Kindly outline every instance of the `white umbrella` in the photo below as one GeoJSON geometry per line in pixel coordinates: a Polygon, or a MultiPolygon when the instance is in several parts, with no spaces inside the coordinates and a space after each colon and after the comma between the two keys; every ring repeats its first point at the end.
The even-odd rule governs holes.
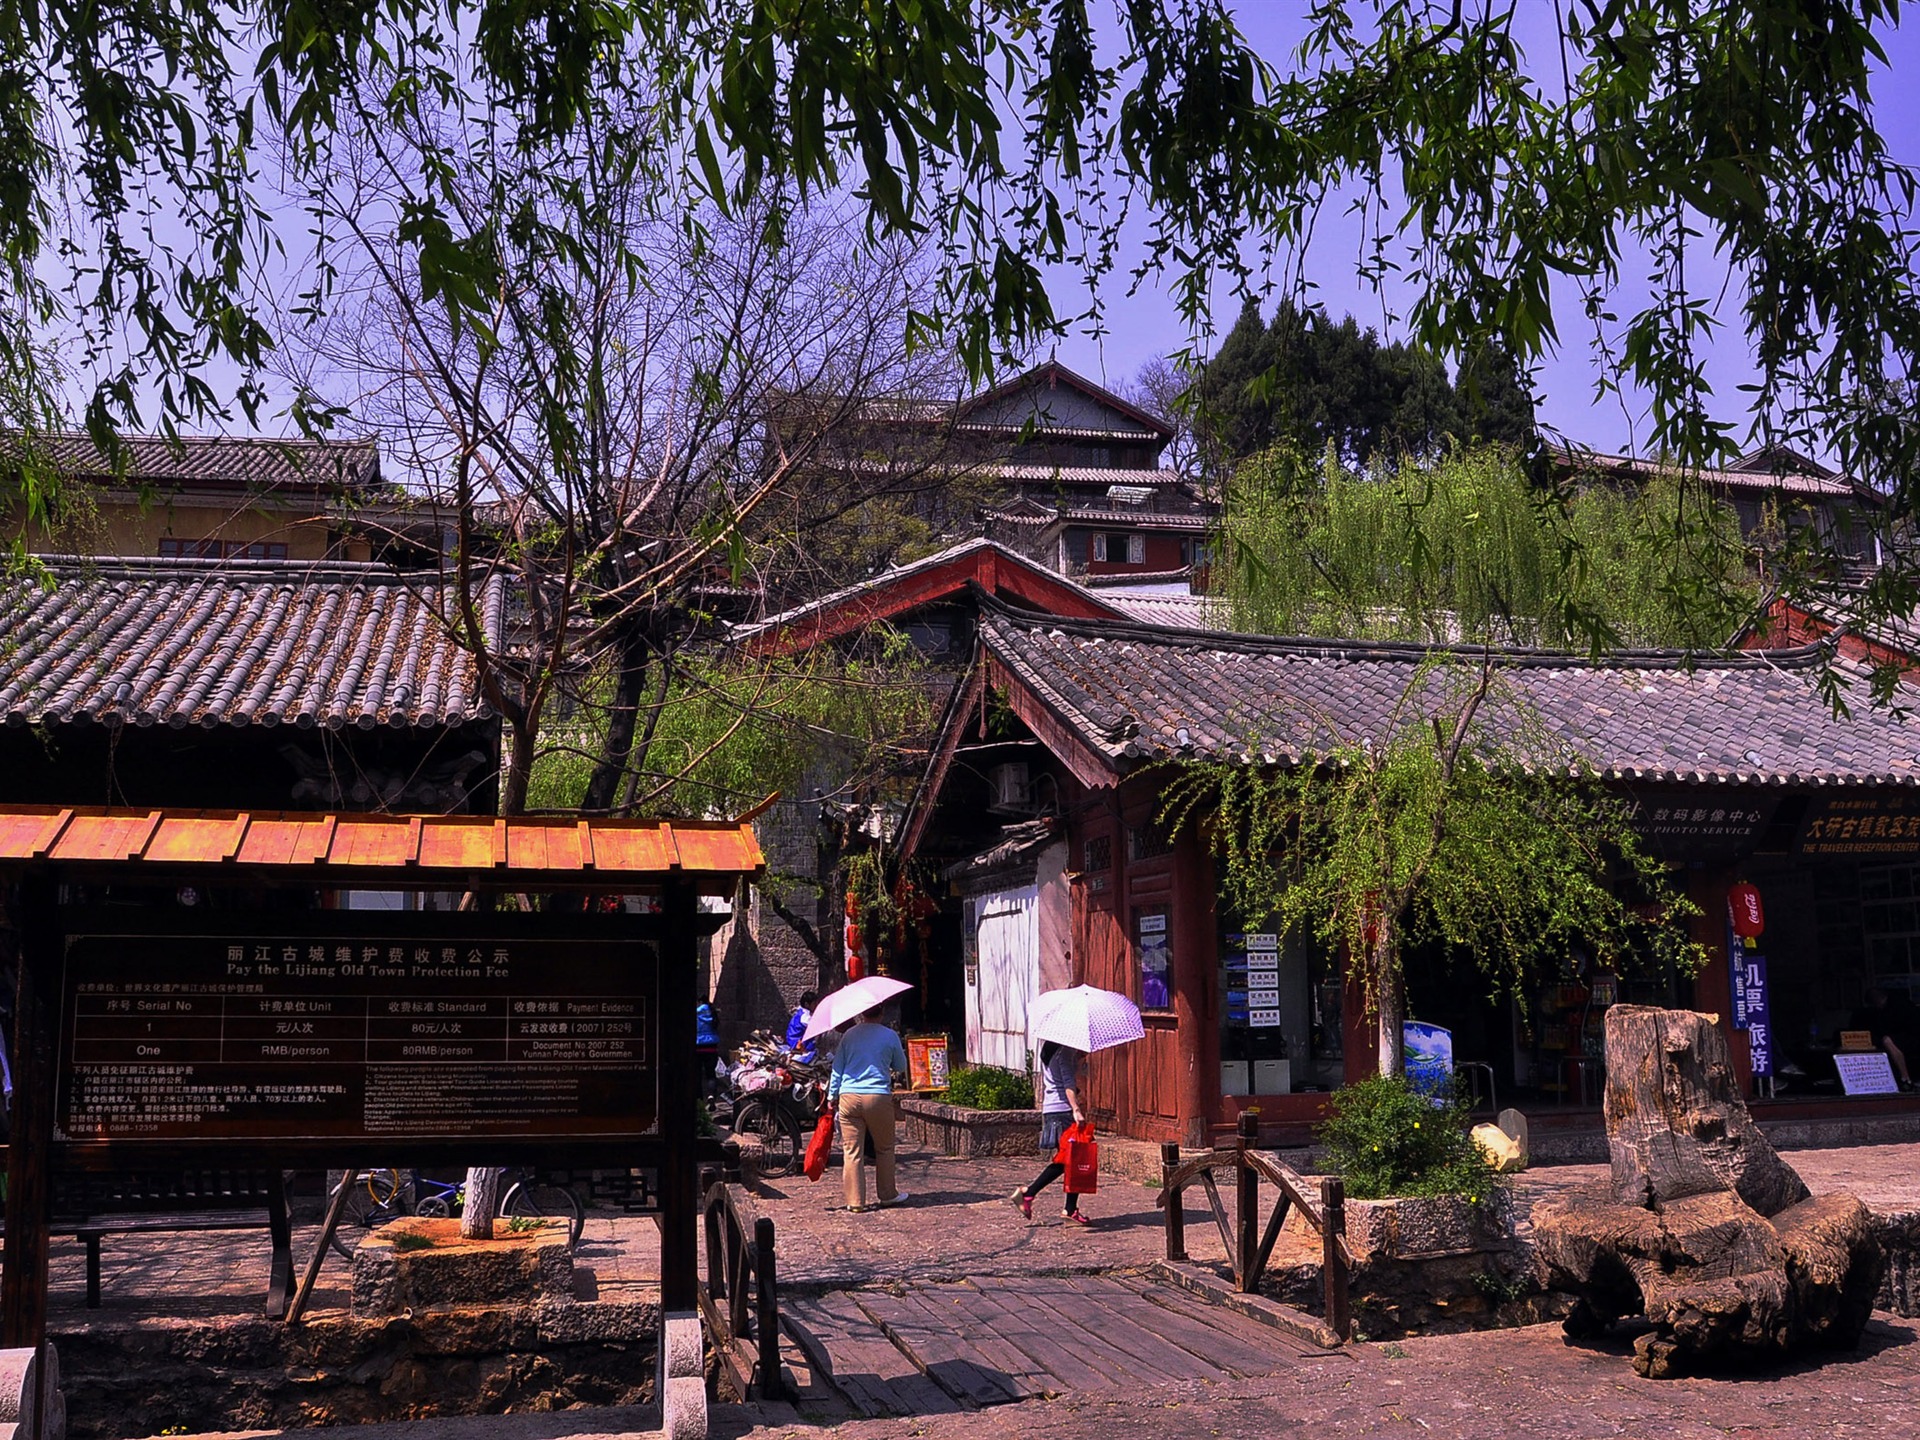
{"type": "Polygon", "coordinates": [[[822,998],[815,1007],[803,1034],[803,1041],[812,1039],[912,988],[908,983],[886,976],[868,976],[854,981],[822,998]]]}
{"type": "Polygon", "coordinates": [[[1030,1031],[1035,1041],[1050,1041],[1087,1053],[1139,1040],[1145,1035],[1140,1010],[1127,996],[1085,984],[1068,989],[1046,992],[1037,996],[1028,1007],[1030,1031]]]}

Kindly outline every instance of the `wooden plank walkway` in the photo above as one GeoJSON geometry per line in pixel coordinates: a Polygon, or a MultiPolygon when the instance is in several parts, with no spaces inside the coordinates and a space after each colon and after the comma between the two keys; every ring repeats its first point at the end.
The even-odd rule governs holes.
{"type": "Polygon", "coordinates": [[[1137,1275],[1009,1277],[857,1289],[782,1298],[783,1323],[805,1357],[811,1380],[798,1406],[802,1416],[824,1420],[838,1413],[873,1418],[943,1413],[1071,1393],[1130,1391],[1165,1381],[1222,1381],[1283,1373],[1305,1356],[1325,1354],[1267,1325],[1137,1275]]]}

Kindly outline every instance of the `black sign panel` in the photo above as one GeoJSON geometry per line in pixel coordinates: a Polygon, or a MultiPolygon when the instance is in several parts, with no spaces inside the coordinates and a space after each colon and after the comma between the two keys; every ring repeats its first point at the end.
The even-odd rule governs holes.
{"type": "Polygon", "coordinates": [[[403,935],[72,935],[66,942],[55,1140],[76,1145],[302,1144],[366,1142],[391,1155],[408,1145],[475,1139],[576,1141],[629,1138],[652,1129],[657,1110],[657,953],[651,944],[583,939],[460,937],[419,932],[403,935]]]}
{"type": "Polygon", "coordinates": [[[1840,857],[1911,856],[1920,851],[1920,795],[1899,791],[1870,791],[1817,796],[1811,801],[1797,839],[1797,850],[1800,855],[1840,857]]]}
{"type": "Polygon", "coordinates": [[[1669,860],[1730,860],[1750,855],[1778,805],[1778,794],[1753,789],[1697,788],[1644,789],[1637,787],[1631,793],[1630,822],[1651,854],[1669,860]]]}

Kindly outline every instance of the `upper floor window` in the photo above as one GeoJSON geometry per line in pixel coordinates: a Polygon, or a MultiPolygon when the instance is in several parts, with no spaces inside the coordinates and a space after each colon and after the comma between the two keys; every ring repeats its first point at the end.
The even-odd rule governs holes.
{"type": "Polygon", "coordinates": [[[243,542],[212,539],[193,540],[164,536],[159,542],[158,555],[163,558],[195,558],[218,559],[224,558],[282,560],[289,558],[287,543],[279,542],[243,542]]]}
{"type": "Polygon", "coordinates": [[[1145,562],[1144,545],[1144,536],[1140,534],[1126,534],[1096,533],[1093,537],[1093,560],[1098,562],[1140,564],[1145,562]]]}

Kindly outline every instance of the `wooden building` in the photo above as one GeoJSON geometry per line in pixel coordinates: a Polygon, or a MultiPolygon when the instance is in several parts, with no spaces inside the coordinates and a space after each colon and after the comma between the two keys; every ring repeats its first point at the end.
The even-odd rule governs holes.
{"type": "MultiPolygon", "coordinates": [[[[995,807],[995,764],[1021,763],[1036,814],[1059,827],[1066,862],[1049,881],[1070,918],[1070,978],[1130,993],[1146,1010],[1146,1040],[1096,1057],[1093,1090],[1103,1122],[1124,1135],[1199,1143],[1257,1105],[1264,1132],[1297,1137],[1321,1114],[1327,1092],[1370,1071],[1373,1033],[1336,957],[1221,913],[1212,855],[1191,830],[1170,836],[1158,818],[1171,764],[1200,757],[1289,766],[1335,740],[1383,734],[1405,689],[1434,652],[1407,645],[1279,639],[1032,614],[980,596],[973,665],[952,696],[925,780],[902,825],[906,849],[943,864],[1005,844],[1008,815],[995,807]],[[1241,956],[1260,943],[1278,945],[1281,991],[1261,1035],[1251,1034],[1241,956]]],[[[1599,1018],[1609,1000],[1681,1003],[1733,1020],[1725,899],[1732,884],[1747,879],[1775,898],[1770,950],[1775,1015],[1793,1019],[1772,1037],[1779,1107],[1842,1108],[1830,1055],[1835,1035],[1872,982],[1920,972],[1920,723],[1863,703],[1838,718],[1813,684],[1822,656],[1811,648],[1715,659],[1642,652],[1599,662],[1531,651],[1502,654],[1488,724],[1524,717],[1634,802],[1649,846],[1672,863],[1701,914],[1695,934],[1713,960],[1694,981],[1589,974],[1573,953],[1534,986],[1525,1008],[1487,999],[1481,978],[1449,972],[1439,956],[1408,956],[1410,1015],[1453,1030],[1457,1059],[1487,1065],[1500,1096],[1543,1107],[1596,1106],[1599,1018]]],[[[1731,1050],[1745,1080],[1752,1070],[1748,1032],[1731,1031],[1731,1050]]],[[[1871,1103],[1899,1109],[1920,1103],[1897,1097],[1871,1103]]]]}

